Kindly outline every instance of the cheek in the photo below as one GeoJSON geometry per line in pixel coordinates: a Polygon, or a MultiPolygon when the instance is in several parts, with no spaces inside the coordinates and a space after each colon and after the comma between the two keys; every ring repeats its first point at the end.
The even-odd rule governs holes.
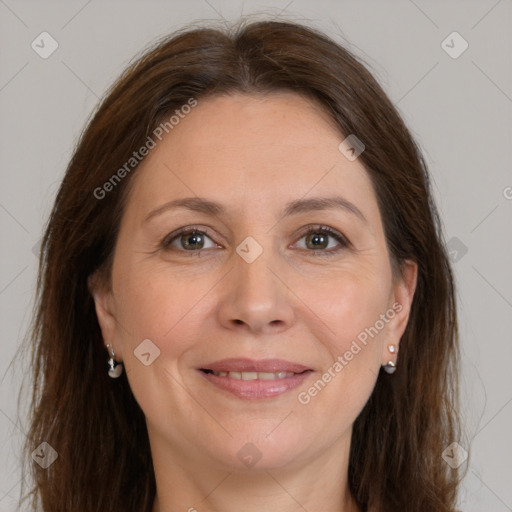
{"type": "Polygon", "coordinates": [[[164,272],[160,273],[155,268],[151,273],[139,262],[120,259],[117,267],[124,270],[118,274],[115,291],[116,299],[116,310],[119,321],[124,322],[134,341],[141,337],[149,337],[162,338],[178,321],[183,312],[185,298],[180,293],[181,287],[172,285],[164,272]]]}
{"type": "Polygon", "coordinates": [[[381,314],[385,313],[391,287],[391,276],[388,268],[367,267],[345,268],[323,282],[318,282],[312,287],[312,283],[304,283],[304,293],[305,301],[318,316],[326,332],[330,334],[327,338],[330,346],[338,355],[342,352],[349,349],[351,341],[355,339],[378,321],[381,314]]]}
{"type": "MultiPolygon", "coordinates": [[[[129,383],[136,399],[148,419],[161,425],[170,424],[180,421],[178,411],[186,411],[190,407],[188,394],[183,392],[182,361],[199,340],[200,316],[206,314],[200,300],[213,285],[209,278],[183,281],[153,266],[151,273],[140,264],[136,268],[124,267],[129,270],[122,276],[118,276],[116,295],[117,310],[120,329],[120,340],[123,351],[122,357],[129,383]]],[[[180,420],[186,423],[186,417],[182,416],[180,420]]]]}
{"type": "Polygon", "coordinates": [[[126,365],[134,370],[141,370],[139,362],[132,357],[144,340],[150,340],[158,348],[154,351],[159,352],[159,366],[163,365],[175,374],[179,360],[194,346],[205,338],[201,334],[201,330],[206,320],[211,314],[211,308],[208,304],[208,299],[215,284],[218,280],[218,275],[204,275],[199,279],[175,272],[170,272],[165,268],[159,268],[159,265],[147,266],[139,264],[131,266],[125,263],[126,272],[118,277],[118,285],[116,290],[117,318],[121,327],[121,342],[126,365]]]}
{"type": "Polygon", "coordinates": [[[302,403],[316,402],[315,408],[331,407],[333,402],[351,412],[348,417],[356,416],[370,395],[379,372],[383,338],[386,331],[387,322],[393,317],[386,314],[391,280],[391,276],[384,272],[372,272],[368,268],[366,272],[344,272],[343,276],[334,280],[329,284],[317,285],[309,292],[309,302],[315,312],[319,312],[320,322],[316,322],[318,329],[314,334],[322,343],[317,345],[323,363],[317,384],[313,389],[303,389],[304,393],[302,403]],[[321,393],[322,399],[317,398],[321,393]]]}
{"type": "Polygon", "coordinates": [[[381,340],[385,329],[375,329],[375,324],[379,321],[380,315],[385,313],[385,298],[374,291],[360,286],[355,282],[346,286],[345,293],[336,296],[336,304],[316,302],[322,308],[325,324],[330,326],[315,334],[322,342],[318,346],[323,364],[316,379],[298,390],[296,399],[298,403],[295,408],[298,417],[308,418],[311,430],[321,432],[325,439],[334,438],[340,433],[348,431],[359,414],[373,391],[379,373],[382,341],[381,340]]]}
{"type": "MultiPolygon", "coordinates": [[[[334,345],[336,345],[338,352],[349,350],[352,341],[357,340],[364,344],[365,339],[365,334],[379,321],[380,315],[385,313],[387,295],[378,291],[375,287],[364,287],[359,281],[355,281],[344,288],[344,292],[339,295],[336,302],[330,309],[331,323],[334,327],[334,332],[336,333],[334,345]]],[[[370,330],[376,338],[383,330],[379,323],[378,333],[372,330],[370,330]]]]}

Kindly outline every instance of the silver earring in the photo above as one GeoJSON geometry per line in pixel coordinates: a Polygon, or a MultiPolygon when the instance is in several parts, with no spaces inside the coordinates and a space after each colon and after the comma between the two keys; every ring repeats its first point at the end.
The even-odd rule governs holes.
{"type": "Polygon", "coordinates": [[[393,374],[396,370],[396,364],[392,361],[388,361],[383,367],[384,371],[385,371],[389,374],[393,374]]]}
{"type": "Polygon", "coordinates": [[[111,344],[106,345],[110,351],[110,358],[108,359],[108,363],[109,367],[108,372],[109,377],[113,378],[117,378],[122,374],[123,370],[123,364],[115,361],[115,354],[113,348],[111,344]]]}

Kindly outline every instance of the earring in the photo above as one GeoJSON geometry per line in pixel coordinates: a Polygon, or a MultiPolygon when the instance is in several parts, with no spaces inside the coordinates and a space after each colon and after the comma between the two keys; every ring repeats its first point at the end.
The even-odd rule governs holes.
{"type": "Polygon", "coordinates": [[[385,372],[386,372],[389,374],[393,374],[396,370],[396,365],[393,361],[389,361],[389,362],[382,366],[385,372]]]}
{"type": "Polygon", "coordinates": [[[110,351],[110,357],[108,360],[109,369],[108,372],[109,377],[114,378],[118,378],[122,374],[123,370],[123,364],[115,361],[115,354],[113,348],[111,344],[107,344],[107,347],[110,351]]]}
{"type": "MultiPolygon", "coordinates": [[[[389,360],[385,365],[383,365],[384,372],[385,371],[389,374],[393,374],[396,370],[396,365],[393,361],[389,360]]],[[[388,347],[388,351],[393,354],[397,352],[397,349],[395,345],[391,344],[388,347]]]]}

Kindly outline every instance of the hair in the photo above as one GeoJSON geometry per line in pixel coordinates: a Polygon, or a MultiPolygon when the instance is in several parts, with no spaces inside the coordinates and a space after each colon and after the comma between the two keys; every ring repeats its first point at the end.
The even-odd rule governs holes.
{"type": "Polygon", "coordinates": [[[371,506],[380,512],[403,510],[453,512],[461,472],[450,468],[441,457],[442,451],[460,436],[458,413],[458,337],[454,280],[444,245],[442,227],[433,198],[427,167],[418,147],[393,104],[365,66],[345,48],[317,30],[296,22],[258,21],[220,29],[213,27],[187,27],[159,41],[129,65],[96,109],[78,141],[59,190],[42,239],[35,307],[30,333],[32,387],[25,464],[30,460],[31,487],[23,499],[47,512],[79,512],[97,510],[104,512],[151,512],[156,486],[144,414],[136,401],[125,375],[113,380],[107,377],[106,353],[87,279],[97,272],[110,287],[112,259],[129,186],[138,166],[116,181],[104,199],[96,193],[145,143],[159,125],[192,98],[199,102],[206,97],[236,93],[253,94],[295,92],[316,101],[330,116],[344,137],[354,133],[366,146],[359,158],[368,173],[376,194],[392,263],[400,272],[406,259],[418,263],[417,285],[407,326],[401,340],[398,370],[392,377],[380,373],[373,392],[353,426],[348,473],[350,490],[362,511],[371,506]],[[30,453],[44,440],[58,452],[58,460],[45,470],[31,462],[30,453]]]}

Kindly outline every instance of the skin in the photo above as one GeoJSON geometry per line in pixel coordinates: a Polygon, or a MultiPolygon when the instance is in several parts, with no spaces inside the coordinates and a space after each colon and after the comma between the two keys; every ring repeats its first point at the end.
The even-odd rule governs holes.
{"type": "Polygon", "coordinates": [[[417,264],[407,261],[402,274],[394,279],[377,201],[368,174],[359,159],[350,162],[337,148],[344,138],[325,112],[312,101],[290,92],[265,95],[231,95],[199,99],[198,104],[148,155],[134,175],[115,250],[111,282],[107,285],[94,278],[90,285],[105,343],[113,344],[117,360],[123,361],[131,388],[146,417],[158,490],[152,512],[262,510],[357,511],[347,484],[348,459],[353,423],[373,390],[381,365],[398,357],[387,350],[390,344],[398,346],[407,323],[417,277],[417,264]],[[302,386],[274,398],[243,400],[213,386],[196,369],[209,362],[232,357],[285,359],[314,369],[302,386]],[[402,308],[307,405],[298,402],[298,394],[316,382],[349,348],[360,332],[371,326],[397,302],[402,308]],[[299,199],[340,195],[357,206],[367,221],[344,209],[315,210],[283,218],[284,204],[299,199]],[[218,202],[226,208],[225,214],[214,215],[182,209],[169,210],[144,222],[149,213],[171,200],[196,196],[218,202]],[[166,250],[161,241],[180,228],[188,225],[207,232],[202,249],[185,250],[179,235],[166,250]],[[306,232],[321,225],[338,231],[351,242],[346,248],[329,234],[326,254],[308,242],[306,232]],[[236,247],[249,235],[262,247],[263,253],[250,264],[237,254],[236,247]],[[160,355],[146,367],[133,352],[147,338],[160,350],[160,355]],[[236,455],[248,441],[256,447],[262,458],[250,469],[236,455]]]}

